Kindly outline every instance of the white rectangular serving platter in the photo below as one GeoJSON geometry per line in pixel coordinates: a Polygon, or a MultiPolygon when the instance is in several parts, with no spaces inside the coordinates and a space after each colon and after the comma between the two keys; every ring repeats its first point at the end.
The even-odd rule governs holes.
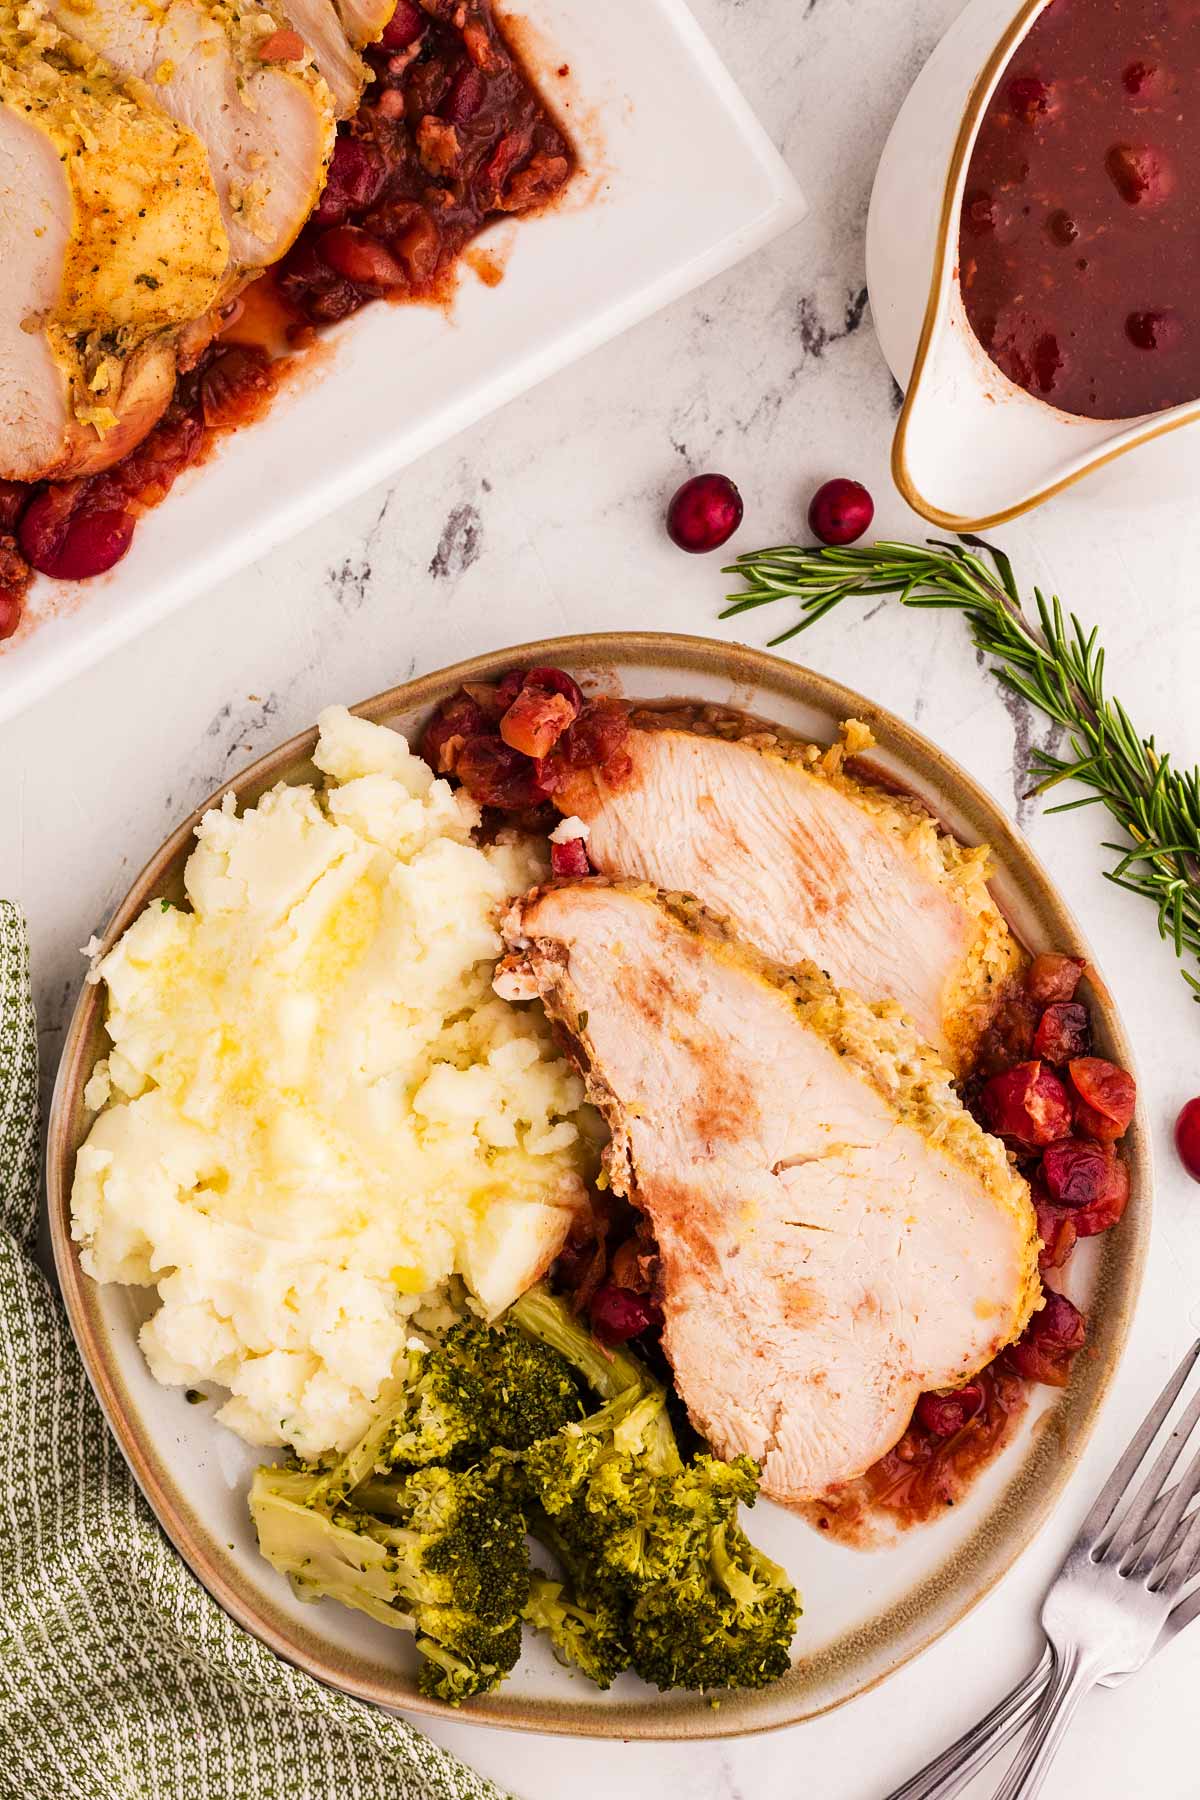
{"type": "Polygon", "coordinates": [[[130,555],[108,576],[68,586],[39,581],[30,596],[29,623],[0,650],[0,720],[13,716],[189,600],[555,372],[729,267],[802,218],[807,208],[795,182],[682,0],[524,0],[517,36],[547,95],[577,139],[584,165],[572,195],[556,211],[501,226],[505,275],[490,289],[466,269],[452,308],[372,306],[327,336],[324,356],[278,397],[267,419],[229,437],[207,465],[184,476],[166,502],[140,524],[130,555]]]}

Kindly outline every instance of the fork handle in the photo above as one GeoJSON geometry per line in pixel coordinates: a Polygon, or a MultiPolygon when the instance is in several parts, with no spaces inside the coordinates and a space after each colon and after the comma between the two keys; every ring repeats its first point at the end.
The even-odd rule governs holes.
{"type": "Polygon", "coordinates": [[[995,1800],[1033,1800],[1040,1791],[1064,1735],[1079,1705],[1096,1684],[1102,1671],[1093,1661],[1082,1659],[1073,1645],[1070,1650],[1055,1659],[1050,1681],[1038,1708],[1032,1727],[1007,1775],[996,1792],[995,1800]]]}
{"type": "Polygon", "coordinates": [[[1050,1681],[1054,1659],[1048,1644],[1038,1665],[980,1721],[901,1786],[888,1795],[885,1800],[954,1800],[978,1773],[1032,1718],[1050,1681]]]}

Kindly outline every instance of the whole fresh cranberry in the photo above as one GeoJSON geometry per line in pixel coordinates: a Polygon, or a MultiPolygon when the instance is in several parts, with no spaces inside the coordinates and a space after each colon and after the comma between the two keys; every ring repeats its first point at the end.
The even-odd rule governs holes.
{"type": "Polygon", "coordinates": [[[1200,1182],[1200,1097],[1191,1100],[1183,1107],[1176,1122],[1175,1139],[1178,1152],[1185,1169],[1195,1181],[1200,1182]]]}
{"type": "Polygon", "coordinates": [[[692,554],[710,553],[725,544],[741,524],[744,513],[743,501],[735,484],[725,475],[706,473],[691,478],[676,492],[669,505],[666,522],[668,534],[677,547],[692,554]]]}
{"type": "Polygon", "coordinates": [[[832,546],[843,546],[854,542],[868,531],[873,521],[875,509],[871,495],[862,484],[847,478],[835,478],[822,485],[815,494],[810,506],[808,518],[811,531],[822,543],[832,546]]]}

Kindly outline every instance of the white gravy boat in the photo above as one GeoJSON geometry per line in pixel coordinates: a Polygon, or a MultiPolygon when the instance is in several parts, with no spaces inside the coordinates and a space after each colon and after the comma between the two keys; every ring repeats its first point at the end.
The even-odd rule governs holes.
{"type": "Polygon", "coordinates": [[[903,105],[884,150],[872,195],[867,234],[867,272],[874,323],[885,357],[906,397],[893,444],[892,473],[902,495],[919,514],[943,529],[961,533],[1012,519],[1100,469],[1106,469],[1105,498],[1121,504],[1200,492],[1200,436],[1178,430],[1200,416],[1200,399],[1160,412],[1112,422],[1072,417],[1018,388],[989,360],[968,323],[957,277],[959,218],[970,159],[983,113],[1011,58],[1050,0],[971,0],[930,58],[903,105]],[[1149,445],[1131,464],[1125,453],[1149,445]]]}

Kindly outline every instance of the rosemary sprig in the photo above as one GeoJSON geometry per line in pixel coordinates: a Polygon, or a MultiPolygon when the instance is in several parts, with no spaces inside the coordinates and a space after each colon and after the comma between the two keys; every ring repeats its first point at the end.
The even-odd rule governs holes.
{"type": "MultiPolygon", "coordinates": [[[[1101,804],[1126,834],[1126,843],[1104,843],[1118,859],[1106,878],[1156,904],[1160,936],[1172,944],[1178,959],[1200,963],[1200,769],[1180,770],[1135,728],[1123,705],[1104,692],[1105,654],[1095,629],[1087,632],[1074,614],[1065,615],[1059,600],[1034,589],[1035,623],[1026,615],[1008,556],[976,537],[956,543],[930,542],[926,547],[894,542],[846,548],[781,547],[743,556],[724,572],[741,577],[746,585],[721,615],[724,619],[784,599],[798,602],[800,619],[770,642],[780,644],[803,632],[849,597],[894,594],[905,607],[957,610],[967,618],[975,646],[990,659],[996,678],[1067,731],[1070,756],[1035,751],[1033,794],[1042,794],[1073,780],[1089,791],[1049,809],[1052,813],[1101,804]]],[[[1183,975],[1200,1001],[1200,978],[1185,966],[1183,975]]]]}

